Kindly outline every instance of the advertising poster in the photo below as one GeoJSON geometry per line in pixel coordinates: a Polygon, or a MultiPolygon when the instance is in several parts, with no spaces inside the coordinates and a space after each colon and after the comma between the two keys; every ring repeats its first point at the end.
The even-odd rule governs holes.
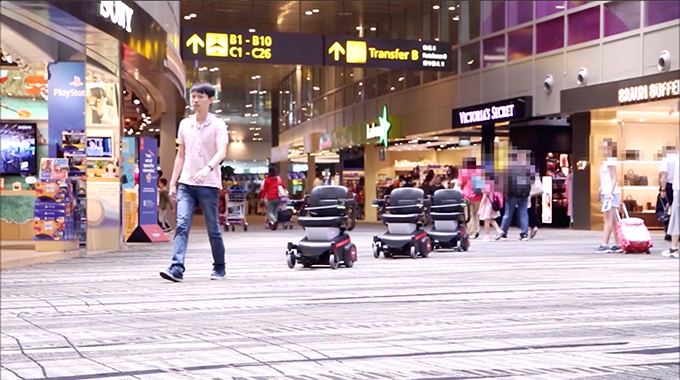
{"type": "Polygon", "coordinates": [[[157,163],[157,155],[158,141],[153,138],[139,138],[139,158],[140,162],[139,167],[139,225],[157,225],[157,200],[158,186],[157,163]]]}
{"type": "Polygon", "coordinates": [[[547,224],[552,224],[552,212],[553,180],[552,176],[544,176],[542,179],[543,190],[542,199],[542,223],[547,224]]]}
{"type": "Polygon", "coordinates": [[[18,69],[14,70],[6,70],[2,69],[0,75],[0,118],[4,120],[46,120],[48,117],[48,108],[46,99],[47,95],[47,82],[44,70],[33,70],[28,73],[18,69]]]}
{"type": "Polygon", "coordinates": [[[48,124],[48,153],[50,157],[63,157],[62,136],[63,131],[85,131],[85,123],[84,117],[85,109],[85,96],[86,92],[84,80],[85,72],[85,62],[56,62],[49,64],[48,69],[48,113],[49,117],[48,124]]]}
{"type": "Polygon", "coordinates": [[[121,166],[121,173],[122,189],[134,189],[134,183],[135,160],[136,154],[136,139],[133,137],[123,137],[121,140],[121,157],[122,161],[121,166]]]}
{"type": "Polygon", "coordinates": [[[92,83],[88,82],[86,85],[86,98],[87,104],[85,118],[87,126],[117,126],[120,124],[119,111],[119,87],[118,83],[109,83],[101,81],[92,83]]]}

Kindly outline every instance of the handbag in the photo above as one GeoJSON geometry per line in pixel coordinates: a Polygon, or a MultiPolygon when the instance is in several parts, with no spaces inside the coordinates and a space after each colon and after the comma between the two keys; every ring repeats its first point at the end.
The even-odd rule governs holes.
{"type": "Polygon", "coordinates": [[[633,184],[635,186],[648,186],[648,177],[646,176],[636,176],[635,181],[633,184]]]}
{"type": "Polygon", "coordinates": [[[626,209],[631,210],[636,210],[637,206],[637,204],[636,200],[633,199],[631,195],[628,195],[624,201],[624,202],[626,209]]]}
{"type": "Polygon", "coordinates": [[[630,169],[624,176],[624,185],[627,186],[634,186],[636,182],[637,182],[639,177],[636,175],[632,169],[630,169]]]}
{"type": "Polygon", "coordinates": [[[656,208],[658,220],[661,224],[666,225],[670,220],[670,206],[668,200],[660,195],[659,194],[657,201],[657,206],[656,208]]]}
{"type": "Polygon", "coordinates": [[[279,178],[279,183],[277,189],[279,198],[283,198],[288,197],[289,194],[287,190],[283,185],[283,183],[280,177],[279,178]]]}
{"type": "Polygon", "coordinates": [[[494,193],[493,196],[492,204],[492,208],[493,210],[498,212],[499,211],[502,209],[502,205],[501,203],[500,196],[498,193],[494,193]]]}
{"type": "Polygon", "coordinates": [[[538,196],[543,194],[543,186],[539,175],[537,174],[536,173],[535,178],[530,191],[530,197],[538,196]]]}

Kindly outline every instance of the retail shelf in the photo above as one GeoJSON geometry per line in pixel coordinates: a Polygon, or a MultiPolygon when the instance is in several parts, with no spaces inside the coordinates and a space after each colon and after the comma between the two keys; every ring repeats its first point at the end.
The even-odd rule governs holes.
{"type": "Polygon", "coordinates": [[[624,161],[620,161],[619,164],[623,164],[627,165],[631,164],[636,165],[648,165],[655,164],[653,165],[658,165],[663,161],[646,161],[630,160],[626,160],[624,161]]]}
{"type": "Polygon", "coordinates": [[[624,186],[620,188],[624,190],[658,190],[659,188],[659,186],[624,186]]]}

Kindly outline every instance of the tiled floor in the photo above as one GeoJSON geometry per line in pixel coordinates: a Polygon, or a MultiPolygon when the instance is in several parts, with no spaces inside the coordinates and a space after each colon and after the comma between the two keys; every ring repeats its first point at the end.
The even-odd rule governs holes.
{"type": "Polygon", "coordinates": [[[592,252],[599,241],[598,233],[542,230],[531,242],[474,242],[469,253],[436,252],[426,259],[374,259],[370,250],[371,236],[383,230],[378,227],[362,226],[351,235],[359,248],[359,260],[353,268],[287,269],[284,254],[287,241],[302,238],[302,230],[268,232],[254,227],[247,232],[224,233],[228,251],[228,280],[217,282],[208,280],[212,260],[205,230],[193,230],[184,283],[162,281],[157,272],[169,265],[171,244],[132,246],[125,251],[7,269],[1,271],[2,359],[1,379],[297,379],[515,379],[550,380],[679,379],[679,261],[658,255],[666,242],[658,242],[652,255],[597,254],[592,252]]]}

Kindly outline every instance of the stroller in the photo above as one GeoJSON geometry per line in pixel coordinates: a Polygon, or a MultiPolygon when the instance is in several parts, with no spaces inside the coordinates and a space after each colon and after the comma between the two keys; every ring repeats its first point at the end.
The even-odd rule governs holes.
{"type": "Polygon", "coordinates": [[[293,229],[294,225],[292,221],[292,218],[294,214],[294,207],[289,205],[289,198],[281,198],[281,201],[277,217],[278,224],[282,226],[283,229],[293,229]]]}

